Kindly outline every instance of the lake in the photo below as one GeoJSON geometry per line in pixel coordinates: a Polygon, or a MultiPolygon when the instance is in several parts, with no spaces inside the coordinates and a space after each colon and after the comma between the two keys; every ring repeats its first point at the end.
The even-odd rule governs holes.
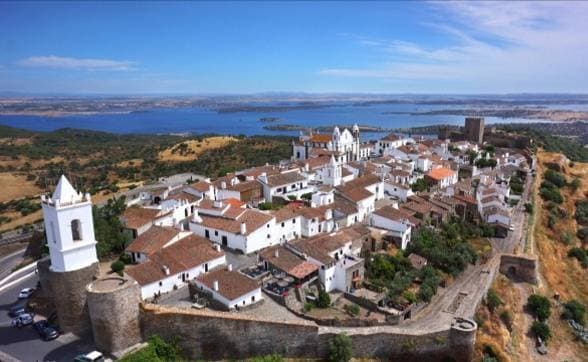
{"type": "MultiPolygon", "coordinates": [[[[464,116],[391,114],[383,114],[387,112],[421,112],[449,108],[443,105],[384,104],[363,106],[336,106],[321,108],[272,112],[252,112],[218,113],[214,110],[202,108],[188,108],[156,109],[138,112],[118,114],[75,115],[55,117],[37,116],[0,116],[0,124],[21,128],[40,131],[50,131],[62,128],[79,128],[118,133],[146,133],[150,134],[173,133],[188,133],[200,134],[204,133],[258,135],[298,135],[297,131],[273,131],[262,129],[266,125],[289,124],[300,125],[308,127],[327,126],[334,124],[358,124],[390,128],[401,128],[445,124],[464,125],[464,116]],[[275,117],[280,118],[279,122],[265,123],[258,120],[264,117],[275,117]]],[[[487,124],[496,123],[537,122],[537,120],[509,118],[485,117],[487,124]]],[[[375,139],[381,137],[381,133],[363,133],[362,139],[375,139]]]]}

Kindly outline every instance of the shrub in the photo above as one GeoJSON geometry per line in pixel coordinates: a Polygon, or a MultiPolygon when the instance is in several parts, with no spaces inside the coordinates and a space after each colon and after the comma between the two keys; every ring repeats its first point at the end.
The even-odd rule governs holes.
{"type": "Polygon", "coordinates": [[[486,297],[486,304],[490,312],[495,312],[493,311],[501,305],[502,305],[502,301],[495,291],[496,290],[490,289],[489,289],[487,294],[486,297]]]}
{"type": "Polygon", "coordinates": [[[125,263],[119,260],[115,260],[111,265],[111,270],[116,273],[122,276],[125,267],[125,263]]]}
{"type": "Polygon", "coordinates": [[[577,235],[579,239],[581,239],[584,243],[588,242],[588,227],[578,228],[577,235]]]}
{"type": "Polygon", "coordinates": [[[533,212],[533,204],[531,203],[525,203],[524,207],[526,212],[530,214],[533,212]]]}
{"type": "Polygon", "coordinates": [[[580,179],[576,177],[571,181],[569,185],[573,192],[576,192],[579,188],[581,185],[581,181],[580,179]]]}
{"type": "Polygon", "coordinates": [[[130,255],[124,253],[120,255],[119,260],[120,261],[124,263],[125,265],[133,263],[132,262],[130,255]]]}
{"type": "Polygon", "coordinates": [[[310,200],[312,199],[312,192],[308,192],[310,193],[305,193],[300,196],[301,199],[310,200]]]}
{"type": "Polygon", "coordinates": [[[534,321],[531,327],[531,330],[534,335],[540,338],[545,342],[546,342],[550,339],[551,335],[550,329],[549,327],[546,323],[539,321],[534,321]]]}
{"type": "Polygon", "coordinates": [[[510,332],[512,329],[512,325],[513,321],[512,314],[507,310],[503,310],[500,314],[500,318],[510,332]]]}
{"type": "Polygon", "coordinates": [[[577,259],[582,265],[584,268],[588,267],[588,252],[584,249],[579,247],[575,247],[570,249],[568,253],[568,257],[573,257],[577,259]]]}
{"type": "Polygon", "coordinates": [[[297,198],[295,195],[289,195],[287,196],[290,201],[294,201],[298,199],[297,198]]]}
{"type": "Polygon", "coordinates": [[[153,336],[148,341],[148,346],[136,352],[130,354],[120,359],[121,362],[131,362],[154,361],[182,361],[181,352],[176,339],[169,343],[157,336],[153,336]]]}
{"type": "Polygon", "coordinates": [[[304,312],[307,313],[311,311],[314,306],[312,303],[306,302],[305,301],[304,308],[304,312]]]}
{"type": "Polygon", "coordinates": [[[332,362],[347,362],[351,360],[352,354],[352,346],[351,339],[347,335],[342,333],[334,337],[329,344],[329,353],[328,360],[332,362]]]}
{"type": "Polygon", "coordinates": [[[282,362],[283,358],[275,352],[274,354],[252,358],[247,360],[249,362],[282,362]]]}
{"type": "Polygon", "coordinates": [[[415,294],[413,292],[409,291],[405,291],[403,294],[403,296],[409,303],[413,303],[416,302],[417,299],[415,294]]]}
{"type": "Polygon", "coordinates": [[[549,169],[544,172],[544,179],[548,181],[554,185],[559,188],[561,188],[565,186],[567,182],[564,176],[558,172],[550,169],[549,169]]]}
{"type": "Polygon", "coordinates": [[[355,317],[359,315],[360,313],[360,307],[356,304],[352,304],[350,305],[346,305],[345,310],[351,315],[355,317]]]}
{"type": "Polygon", "coordinates": [[[571,300],[564,304],[564,311],[562,314],[562,318],[569,320],[573,320],[579,324],[584,325],[584,317],[586,312],[586,308],[583,304],[576,300],[571,300]]]}
{"type": "Polygon", "coordinates": [[[532,294],[528,299],[527,306],[532,315],[533,315],[541,321],[544,321],[548,319],[550,315],[550,305],[549,301],[546,297],[536,294],[532,294]]]}
{"type": "Polygon", "coordinates": [[[566,245],[570,245],[573,241],[574,236],[573,235],[573,234],[568,231],[567,231],[563,233],[561,237],[561,241],[566,245]]]}
{"type": "Polygon", "coordinates": [[[322,308],[327,308],[329,307],[331,303],[330,296],[326,291],[322,290],[320,290],[319,293],[317,303],[316,302],[317,307],[322,308]]]}

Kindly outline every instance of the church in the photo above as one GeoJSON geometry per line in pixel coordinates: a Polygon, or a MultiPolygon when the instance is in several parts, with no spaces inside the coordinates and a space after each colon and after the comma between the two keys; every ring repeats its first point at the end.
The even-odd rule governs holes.
{"type": "Polygon", "coordinates": [[[359,160],[361,157],[360,153],[361,151],[360,132],[357,124],[355,124],[350,132],[346,127],[342,132],[338,127],[335,127],[331,135],[327,134],[313,133],[312,130],[307,134],[301,134],[298,141],[293,141],[292,148],[292,160],[303,160],[325,155],[329,156],[333,156],[338,163],[345,163],[359,160]]]}

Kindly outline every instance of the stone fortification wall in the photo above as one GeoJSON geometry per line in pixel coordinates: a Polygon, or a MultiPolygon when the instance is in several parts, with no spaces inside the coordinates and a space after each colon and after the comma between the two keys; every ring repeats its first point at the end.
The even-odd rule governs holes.
{"type": "Polygon", "coordinates": [[[511,278],[519,279],[532,284],[538,284],[537,258],[535,257],[520,255],[502,254],[500,261],[500,272],[511,278]]]}
{"type": "Polygon", "coordinates": [[[98,274],[98,262],[87,267],[73,271],[67,272],[54,272],[46,265],[47,261],[38,262],[38,272],[43,288],[48,288],[54,301],[58,318],[59,325],[62,331],[66,333],[70,332],[79,335],[86,335],[91,333],[91,327],[87,304],[86,285],[93,281],[98,274]]]}
{"type": "Polygon", "coordinates": [[[86,289],[88,294],[87,303],[95,343],[98,350],[112,355],[141,342],[141,337],[139,321],[140,287],[135,280],[116,276],[97,280],[87,285],[86,289]]]}
{"type": "Polygon", "coordinates": [[[430,333],[425,332],[416,334],[392,332],[389,327],[344,328],[332,327],[320,327],[314,323],[305,321],[293,322],[278,322],[256,319],[234,313],[213,312],[205,310],[189,310],[146,304],[141,307],[141,325],[144,339],[156,334],[165,338],[179,337],[179,343],[190,359],[203,359],[216,360],[232,358],[244,358],[274,353],[278,353],[286,357],[311,358],[323,358],[327,356],[329,343],[337,334],[344,332],[351,337],[354,355],[358,357],[376,357],[386,359],[401,359],[407,361],[442,360],[446,357],[459,362],[472,360],[476,326],[474,322],[460,323],[446,330],[430,333]]]}

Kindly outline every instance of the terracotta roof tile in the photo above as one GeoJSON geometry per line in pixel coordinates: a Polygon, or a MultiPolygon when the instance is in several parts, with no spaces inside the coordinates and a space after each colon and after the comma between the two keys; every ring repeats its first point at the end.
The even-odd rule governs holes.
{"type": "Polygon", "coordinates": [[[215,280],[218,284],[218,293],[227,299],[231,301],[236,299],[261,287],[259,284],[251,279],[235,271],[229,271],[226,269],[219,269],[198,277],[196,279],[208,287],[208,288],[213,289],[215,280]]]}
{"type": "Polygon", "coordinates": [[[137,229],[145,225],[153,222],[160,214],[160,210],[154,209],[135,207],[128,207],[123,213],[121,217],[126,227],[130,229],[137,229]]]}
{"type": "Polygon", "coordinates": [[[225,255],[223,251],[217,251],[214,247],[208,240],[194,235],[190,235],[150,255],[148,261],[137,265],[126,267],[125,272],[135,279],[142,286],[156,282],[169,276],[183,272],[205,263],[221,257],[225,255]],[[165,274],[164,267],[169,268],[169,275],[165,274]]]}
{"type": "Polygon", "coordinates": [[[158,251],[163,248],[165,244],[166,244],[176,237],[180,232],[179,230],[169,227],[162,227],[153,225],[147,231],[140,235],[127,246],[125,250],[128,252],[134,252],[146,254],[148,255],[158,251]]]}
{"type": "Polygon", "coordinates": [[[302,279],[318,270],[318,266],[306,261],[285,247],[279,246],[268,248],[261,252],[260,257],[277,268],[298,279],[302,279]]]}

